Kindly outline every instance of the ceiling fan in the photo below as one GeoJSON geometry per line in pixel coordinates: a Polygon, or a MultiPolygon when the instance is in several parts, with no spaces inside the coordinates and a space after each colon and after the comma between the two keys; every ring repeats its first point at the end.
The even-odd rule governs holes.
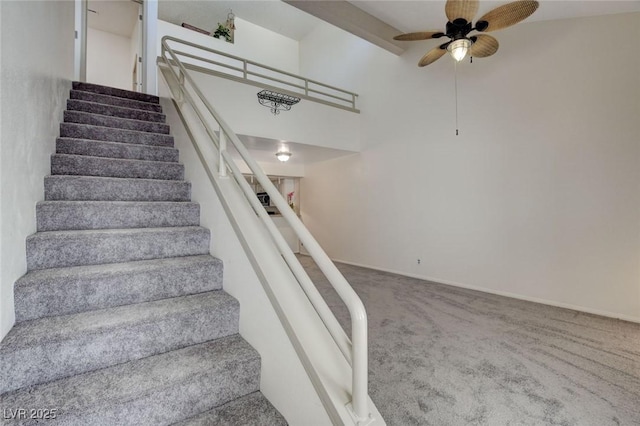
{"type": "Polygon", "coordinates": [[[509,3],[492,10],[481,17],[473,27],[472,22],[478,10],[479,0],[447,0],[445,7],[445,12],[448,19],[446,26],[446,32],[431,31],[408,33],[399,35],[393,38],[400,41],[414,41],[449,37],[449,41],[436,47],[425,54],[418,62],[418,66],[422,67],[431,64],[441,57],[448,51],[457,62],[463,60],[468,54],[473,57],[487,57],[493,55],[498,50],[499,44],[495,38],[487,34],[469,35],[473,30],[483,33],[499,30],[513,25],[525,19],[535,12],[539,5],[538,1],[532,0],[525,0],[509,3]]]}

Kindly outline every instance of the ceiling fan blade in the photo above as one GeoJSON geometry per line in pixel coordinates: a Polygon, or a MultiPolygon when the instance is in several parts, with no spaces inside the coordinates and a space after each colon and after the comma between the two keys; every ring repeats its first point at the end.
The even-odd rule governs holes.
{"type": "Polygon", "coordinates": [[[408,41],[425,40],[433,38],[439,38],[433,36],[441,34],[444,35],[441,31],[433,31],[431,32],[418,32],[402,34],[395,36],[393,40],[404,41],[408,41]]]}
{"type": "Polygon", "coordinates": [[[539,6],[539,2],[534,0],[525,0],[523,1],[518,1],[507,4],[494,9],[481,17],[476,25],[479,31],[489,32],[499,30],[513,25],[525,19],[535,12],[539,6]],[[483,26],[480,23],[484,21],[489,25],[484,29],[479,29],[483,26]]]}
{"type": "Polygon", "coordinates": [[[418,63],[418,67],[423,67],[430,64],[434,62],[441,57],[446,53],[446,49],[444,49],[440,46],[434,48],[428,52],[422,57],[418,63]]]}
{"type": "Polygon", "coordinates": [[[490,56],[497,52],[499,45],[498,41],[494,37],[485,34],[481,34],[470,38],[475,39],[469,51],[469,55],[473,57],[477,57],[481,58],[490,56]]]}
{"type": "Polygon", "coordinates": [[[468,22],[472,22],[478,10],[479,4],[479,0],[447,0],[445,7],[445,12],[447,17],[450,22],[460,18],[464,19],[468,22]]]}

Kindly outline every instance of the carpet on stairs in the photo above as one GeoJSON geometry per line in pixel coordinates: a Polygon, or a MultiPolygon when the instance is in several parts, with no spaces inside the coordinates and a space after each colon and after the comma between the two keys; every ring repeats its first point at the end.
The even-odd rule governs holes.
{"type": "Polygon", "coordinates": [[[0,405],[6,425],[34,424],[32,413],[51,416],[64,425],[158,425],[251,424],[281,425],[287,422],[259,391],[260,356],[238,333],[239,303],[222,289],[223,263],[209,254],[210,232],[200,226],[199,205],[191,202],[190,183],[184,180],[184,171],[157,96],[74,81],[51,162],[51,175],[44,178],[44,200],[36,205],[37,232],[27,238],[27,273],[14,284],[17,323],[0,344],[0,405]]]}

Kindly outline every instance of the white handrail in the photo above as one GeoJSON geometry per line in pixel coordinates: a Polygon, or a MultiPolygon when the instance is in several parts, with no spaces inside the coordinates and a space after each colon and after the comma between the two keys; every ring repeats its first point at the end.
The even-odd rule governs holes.
{"type": "MultiPolygon", "coordinates": [[[[219,154],[219,174],[226,177],[229,170],[254,211],[261,218],[279,251],[338,347],[352,367],[351,411],[358,423],[369,420],[368,392],[367,317],[363,303],[349,284],[269,179],[249,153],[238,137],[208,101],[189,74],[186,68],[169,45],[167,41],[185,42],[165,35],[162,40],[161,60],[166,64],[180,88],[182,98],[190,104],[201,122],[219,154]],[[351,341],[348,337],[278,229],[257,198],[227,149],[227,141],[232,144],[270,198],[297,236],[347,307],[351,318],[351,341]],[[187,81],[197,97],[219,126],[219,136],[210,124],[186,87],[187,81]],[[179,69],[180,75],[176,73],[174,66],[179,69]],[[171,58],[166,57],[167,52],[171,58]]],[[[188,42],[193,48],[198,46],[188,42]]],[[[209,52],[213,49],[203,48],[209,52]]]]}
{"type": "Polygon", "coordinates": [[[223,58],[219,60],[214,60],[200,55],[172,49],[173,56],[189,58],[209,65],[213,65],[226,71],[217,71],[191,63],[182,63],[185,68],[189,68],[249,84],[261,86],[267,89],[284,90],[291,94],[313,101],[355,112],[359,112],[356,105],[357,94],[352,92],[281,70],[243,58],[170,36],[164,36],[163,41],[171,41],[223,58]],[[278,78],[259,72],[250,70],[249,66],[275,73],[282,78],[278,78]],[[278,87],[256,80],[256,78],[268,81],[285,86],[278,87]],[[236,66],[219,61],[225,59],[239,62],[236,66]],[[300,81],[292,82],[282,79],[287,77],[300,81]],[[232,73],[241,74],[241,77],[232,73]]]}

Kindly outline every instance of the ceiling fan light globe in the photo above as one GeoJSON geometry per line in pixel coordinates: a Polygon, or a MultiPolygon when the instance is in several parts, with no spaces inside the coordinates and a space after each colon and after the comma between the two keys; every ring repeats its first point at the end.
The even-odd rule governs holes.
{"type": "Polygon", "coordinates": [[[452,42],[447,46],[447,50],[455,60],[459,62],[463,60],[466,56],[471,45],[472,44],[470,40],[466,38],[460,38],[452,42]]]}

